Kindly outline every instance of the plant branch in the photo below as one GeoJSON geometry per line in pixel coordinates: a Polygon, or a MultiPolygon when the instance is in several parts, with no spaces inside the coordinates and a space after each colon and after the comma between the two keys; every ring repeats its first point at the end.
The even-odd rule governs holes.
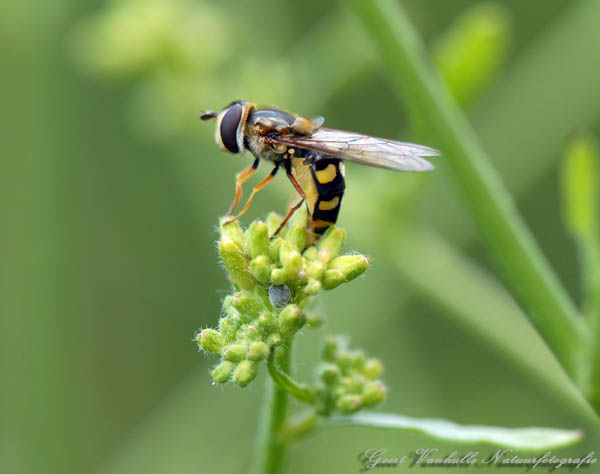
{"type": "Polygon", "coordinates": [[[268,359],[267,368],[273,380],[278,387],[284,390],[298,400],[308,403],[314,403],[316,393],[303,384],[300,384],[294,380],[287,374],[279,368],[275,362],[273,354],[268,359]]]}
{"type": "Polygon", "coordinates": [[[397,93],[406,101],[413,117],[428,125],[450,165],[470,211],[504,273],[505,278],[527,311],[527,315],[570,375],[575,378],[580,355],[577,349],[584,338],[582,325],[575,308],[518,213],[513,202],[477,138],[445,86],[426,59],[421,41],[400,6],[389,0],[350,0],[351,4],[378,47],[397,93]]]}

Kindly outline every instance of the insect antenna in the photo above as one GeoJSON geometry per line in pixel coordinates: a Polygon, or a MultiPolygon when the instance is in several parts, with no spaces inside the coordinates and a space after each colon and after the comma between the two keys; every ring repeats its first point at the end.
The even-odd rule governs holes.
{"type": "Polygon", "coordinates": [[[209,110],[200,115],[200,119],[204,121],[212,119],[217,117],[218,115],[218,113],[214,111],[211,111],[209,110]]]}

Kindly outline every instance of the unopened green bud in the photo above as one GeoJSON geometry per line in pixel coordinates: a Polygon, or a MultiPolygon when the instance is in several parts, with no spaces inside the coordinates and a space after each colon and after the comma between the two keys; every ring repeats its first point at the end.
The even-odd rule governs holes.
{"type": "Polygon", "coordinates": [[[234,339],[237,332],[239,326],[229,317],[224,317],[219,320],[219,329],[224,338],[225,342],[232,342],[234,339]]]}
{"type": "Polygon", "coordinates": [[[326,264],[318,260],[316,260],[308,264],[306,268],[306,273],[308,277],[312,279],[319,280],[322,278],[324,273],[326,269],[326,264]]]}
{"type": "Polygon", "coordinates": [[[225,311],[229,311],[231,309],[236,312],[238,311],[234,308],[233,301],[234,303],[233,295],[229,295],[224,298],[223,303],[223,307],[225,311]]]}
{"type": "Polygon", "coordinates": [[[309,220],[308,212],[307,208],[304,206],[298,210],[295,214],[293,220],[292,227],[294,226],[298,226],[302,228],[306,229],[308,225],[308,218],[309,220]]]}
{"type": "Polygon", "coordinates": [[[340,412],[344,414],[349,414],[353,413],[357,411],[361,408],[363,402],[362,398],[358,395],[354,394],[349,394],[341,397],[337,400],[336,405],[336,409],[340,412]]]}
{"type": "Polygon", "coordinates": [[[294,304],[290,304],[282,310],[279,316],[279,321],[280,333],[285,337],[286,337],[295,333],[304,325],[306,318],[298,306],[294,304]]]}
{"type": "MultiPolygon", "coordinates": [[[[273,212],[269,213],[266,220],[266,224],[268,229],[269,235],[273,235],[275,231],[279,228],[280,225],[283,220],[283,218],[277,214],[273,212]]],[[[281,228],[280,234],[285,231],[285,228],[281,228]]]]}
{"type": "Polygon", "coordinates": [[[248,341],[255,341],[261,339],[261,332],[259,329],[258,324],[248,324],[244,325],[238,330],[237,335],[237,340],[239,341],[243,340],[248,341]]]}
{"type": "Polygon", "coordinates": [[[279,236],[271,240],[269,247],[268,255],[273,263],[279,261],[279,254],[280,248],[283,242],[283,239],[279,236]]]}
{"type": "Polygon", "coordinates": [[[303,251],[306,245],[307,241],[306,226],[293,225],[288,231],[286,235],[286,239],[294,245],[300,252],[303,251]]]}
{"type": "Polygon", "coordinates": [[[297,282],[301,285],[305,285],[308,281],[308,278],[305,271],[302,269],[296,274],[296,278],[297,282]]]}
{"type": "Polygon", "coordinates": [[[248,291],[254,288],[256,281],[249,271],[248,260],[241,247],[237,242],[228,236],[224,236],[219,242],[219,250],[223,264],[232,282],[241,288],[248,291]]]}
{"type": "Polygon", "coordinates": [[[342,377],[341,382],[341,386],[345,389],[346,393],[354,393],[358,394],[362,392],[364,385],[366,381],[363,376],[349,376],[345,377],[342,377]]]}
{"type": "Polygon", "coordinates": [[[223,308],[225,315],[229,317],[233,320],[237,321],[240,319],[238,311],[233,307],[232,302],[233,300],[231,295],[228,295],[225,299],[223,303],[223,308]]]}
{"type": "Polygon", "coordinates": [[[336,269],[342,271],[348,279],[348,281],[355,278],[361,274],[367,269],[370,262],[370,259],[362,255],[346,255],[335,258],[329,265],[328,269],[336,269]]]}
{"type": "Polygon", "coordinates": [[[281,335],[277,333],[273,333],[268,337],[267,342],[270,347],[274,347],[278,346],[282,343],[282,339],[281,335]]]}
{"type": "Polygon", "coordinates": [[[225,315],[229,317],[233,321],[237,323],[241,323],[241,319],[239,313],[235,308],[233,304],[233,295],[228,295],[223,302],[223,308],[225,315]]]}
{"type": "Polygon", "coordinates": [[[382,382],[378,381],[370,381],[364,385],[362,396],[363,396],[363,402],[365,406],[373,406],[381,402],[385,397],[387,392],[387,388],[382,382]]]}
{"type": "Polygon", "coordinates": [[[319,249],[322,254],[328,256],[327,261],[335,258],[338,256],[346,236],[345,230],[342,228],[331,226],[326,232],[321,239],[319,245],[319,249]]]}
{"type": "Polygon", "coordinates": [[[268,257],[264,255],[259,255],[259,256],[250,261],[250,273],[261,283],[266,284],[269,280],[272,268],[271,264],[268,257]]]}
{"type": "Polygon", "coordinates": [[[313,246],[310,247],[304,251],[303,255],[306,259],[310,261],[314,261],[318,259],[319,255],[317,248],[313,246]]]}
{"type": "Polygon", "coordinates": [[[234,363],[227,361],[223,361],[212,371],[211,375],[214,381],[218,383],[224,383],[228,381],[234,369],[235,365],[234,363]]]}
{"type": "Polygon", "coordinates": [[[250,226],[244,235],[244,247],[251,259],[253,259],[260,255],[267,255],[269,247],[269,232],[266,224],[261,221],[254,221],[250,226]]]}
{"type": "Polygon", "coordinates": [[[248,360],[242,360],[237,366],[234,371],[232,378],[233,382],[241,387],[245,387],[249,383],[257,376],[258,372],[257,364],[255,362],[248,360]]]}
{"type": "Polygon", "coordinates": [[[352,366],[353,368],[359,370],[357,371],[362,371],[364,367],[365,363],[365,355],[364,351],[360,350],[355,350],[350,353],[350,357],[352,366]]]}
{"type": "Polygon", "coordinates": [[[257,323],[260,329],[266,334],[272,332],[276,327],[277,321],[274,315],[270,312],[265,312],[261,313],[261,314],[257,320],[257,323]]]}
{"type": "Polygon", "coordinates": [[[342,386],[338,384],[332,386],[333,390],[332,395],[333,395],[333,399],[338,399],[346,395],[347,395],[347,393],[346,389],[342,386]]]}
{"type": "Polygon", "coordinates": [[[329,263],[329,269],[326,271],[322,281],[323,287],[328,290],[334,288],[344,282],[349,282],[363,273],[367,270],[370,261],[367,257],[360,255],[347,255],[338,257],[329,263]]]}
{"type": "Polygon", "coordinates": [[[223,223],[231,220],[231,216],[226,216],[221,218],[220,223],[220,230],[221,238],[229,237],[233,240],[240,246],[242,246],[243,240],[243,232],[238,220],[227,224],[223,223]]]}
{"type": "Polygon", "coordinates": [[[223,358],[227,361],[234,362],[238,362],[246,358],[247,350],[246,346],[239,344],[231,344],[233,345],[226,346],[223,352],[223,358]]]}
{"type": "Polygon", "coordinates": [[[341,374],[339,369],[336,365],[332,364],[324,364],[321,373],[321,378],[323,382],[327,385],[332,385],[338,382],[341,374]]]}
{"type": "Polygon", "coordinates": [[[324,275],[321,281],[322,287],[326,290],[330,290],[336,287],[345,282],[344,274],[341,271],[334,269],[330,270],[327,270],[324,275]]]}
{"type": "Polygon", "coordinates": [[[323,325],[325,321],[323,315],[317,312],[313,311],[306,313],[307,321],[307,325],[311,328],[317,328],[322,326],[323,325]]]}
{"type": "Polygon", "coordinates": [[[266,309],[259,296],[251,293],[242,291],[237,293],[233,296],[231,304],[240,314],[244,323],[254,319],[257,317],[266,309]]]}
{"type": "Polygon", "coordinates": [[[253,342],[249,347],[248,354],[248,360],[258,361],[263,359],[268,356],[270,351],[269,347],[266,343],[261,341],[253,342]]]}
{"type": "Polygon", "coordinates": [[[197,337],[197,341],[204,350],[208,352],[216,354],[220,354],[222,350],[224,342],[223,335],[217,331],[213,329],[204,329],[199,333],[197,337]]]}
{"type": "Polygon", "coordinates": [[[363,370],[363,375],[370,379],[374,379],[380,376],[383,372],[383,365],[380,360],[375,358],[371,358],[366,361],[363,370]]]}
{"type": "Polygon", "coordinates": [[[304,289],[304,292],[309,295],[314,295],[318,293],[321,289],[322,285],[320,281],[314,279],[310,279],[304,289]]]}
{"type": "Polygon", "coordinates": [[[331,362],[335,362],[337,358],[340,345],[340,341],[335,336],[331,336],[326,339],[323,349],[322,354],[323,360],[331,362]]]}
{"type": "Polygon", "coordinates": [[[273,285],[282,285],[287,282],[288,276],[288,275],[286,271],[282,268],[274,268],[271,272],[270,280],[273,285]]]}
{"type": "Polygon", "coordinates": [[[345,372],[352,368],[353,364],[353,358],[351,353],[346,351],[339,351],[337,355],[337,363],[340,368],[345,372]]]}
{"type": "Polygon", "coordinates": [[[284,241],[281,246],[279,254],[281,262],[285,271],[290,278],[294,278],[299,271],[301,270],[303,261],[300,253],[290,241],[284,241]]]}

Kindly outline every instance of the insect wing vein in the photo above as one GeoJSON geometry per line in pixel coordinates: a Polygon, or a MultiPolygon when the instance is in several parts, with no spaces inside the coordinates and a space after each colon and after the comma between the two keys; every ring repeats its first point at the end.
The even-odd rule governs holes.
{"type": "Polygon", "coordinates": [[[371,166],[400,171],[428,171],[433,169],[433,165],[420,157],[425,156],[438,156],[439,152],[431,148],[415,144],[384,139],[351,132],[325,128],[321,128],[309,136],[274,136],[272,140],[291,146],[304,148],[351,161],[371,166]]]}

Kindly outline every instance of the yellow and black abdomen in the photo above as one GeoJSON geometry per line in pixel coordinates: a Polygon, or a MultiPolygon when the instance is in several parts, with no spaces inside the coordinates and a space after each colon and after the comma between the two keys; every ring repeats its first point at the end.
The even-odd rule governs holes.
{"type": "Polygon", "coordinates": [[[340,159],[329,157],[321,157],[317,159],[311,158],[293,158],[292,163],[293,171],[295,176],[306,195],[306,201],[310,217],[310,223],[308,231],[309,243],[314,244],[324,232],[337,221],[345,188],[344,173],[344,165],[340,159]]]}

